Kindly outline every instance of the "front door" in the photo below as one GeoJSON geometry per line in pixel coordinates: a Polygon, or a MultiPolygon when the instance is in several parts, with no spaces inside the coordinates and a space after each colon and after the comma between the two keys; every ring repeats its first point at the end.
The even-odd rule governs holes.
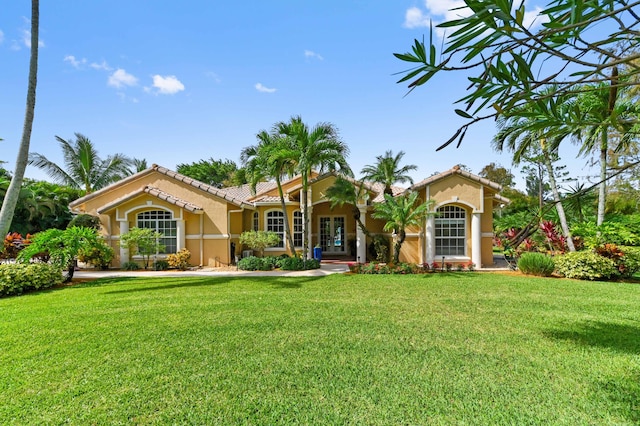
{"type": "Polygon", "coordinates": [[[320,244],[324,253],[344,254],[346,252],[345,245],[346,244],[345,237],[345,217],[341,216],[327,216],[323,217],[320,217],[320,230],[319,234],[320,238],[320,244]]]}

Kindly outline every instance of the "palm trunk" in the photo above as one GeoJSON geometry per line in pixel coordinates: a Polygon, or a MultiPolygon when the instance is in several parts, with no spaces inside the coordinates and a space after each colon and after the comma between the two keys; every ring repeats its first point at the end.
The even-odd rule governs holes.
{"type": "Polygon", "coordinates": [[[546,165],[549,177],[550,184],[553,194],[555,205],[563,233],[567,241],[567,245],[571,253],[576,251],[568,225],[564,209],[561,200],[556,182],[553,168],[548,150],[544,141],[541,141],[541,145],[543,153],[545,165],[546,165]]]}
{"type": "Polygon", "coordinates": [[[286,207],[284,196],[279,176],[278,178],[277,176],[276,181],[279,193],[281,204],[281,208],[283,212],[284,216],[285,232],[286,232],[288,244],[292,255],[295,257],[296,255],[295,246],[293,238],[291,231],[290,224],[288,217],[288,213],[286,207]]]}
{"type": "Polygon", "coordinates": [[[38,52],[39,30],[39,0],[32,0],[31,35],[31,50],[29,70],[28,90],[27,94],[25,118],[22,137],[16,161],[14,173],[0,210],[0,235],[5,236],[8,232],[11,224],[21,188],[28,159],[30,140],[33,125],[36,95],[38,52]]]}
{"type": "Polygon", "coordinates": [[[598,202],[597,221],[597,227],[603,224],[605,215],[606,199],[606,178],[607,158],[608,138],[606,129],[603,129],[601,136],[600,155],[600,177],[598,202]]]}
{"type": "Polygon", "coordinates": [[[302,178],[302,189],[303,193],[302,195],[303,217],[303,261],[310,257],[309,256],[308,249],[309,245],[308,234],[309,225],[308,208],[308,186],[307,177],[303,175],[302,178]]]}

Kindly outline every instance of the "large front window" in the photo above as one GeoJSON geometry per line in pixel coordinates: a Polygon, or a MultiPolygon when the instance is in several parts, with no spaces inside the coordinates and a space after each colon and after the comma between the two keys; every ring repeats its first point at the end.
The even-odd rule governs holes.
{"type": "Polygon", "coordinates": [[[435,219],[435,242],[436,256],[465,256],[466,246],[466,214],[465,210],[457,206],[443,206],[437,210],[437,215],[435,219]]]}
{"type": "Polygon", "coordinates": [[[284,215],[282,211],[274,211],[267,212],[266,219],[266,230],[269,231],[274,232],[280,236],[280,242],[274,247],[283,248],[285,235],[284,234],[284,215]]]}
{"type": "Polygon", "coordinates": [[[177,229],[176,222],[173,218],[171,212],[154,210],[156,211],[148,211],[137,214],[137,228],[148,228],[158,232],[164,235],[159,239],[159,243],[165,247],[164,253],[177,253],[177,229]]]}

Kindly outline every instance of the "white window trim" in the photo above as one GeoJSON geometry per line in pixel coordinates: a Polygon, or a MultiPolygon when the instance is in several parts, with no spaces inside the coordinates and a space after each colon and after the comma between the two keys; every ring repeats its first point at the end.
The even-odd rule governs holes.
{"type": "Polygon", "coordinates": [[[467,242],[468,238],[468,214],[467,210],[463,207],[456,205],[449,204],[445,204],[437,208],[436,212],[437,214],[439,209],[447,207],[456,207],[462,210],[465,214],[464,221],[464,233],[465,231],[464,240],[464,253],[456,255],[442,255],[437,252],[439,246],[435,243],[439,240],[437,239],[442,239],[444,237],[437,237],[436,232],[438,225],[438,220],[440,219],[436,214],[434,225],[434,249],[436,261],[439,258],[445,257],[445,260],[466,260],[471,258],[468,255],[468,246],[467,242]]]}

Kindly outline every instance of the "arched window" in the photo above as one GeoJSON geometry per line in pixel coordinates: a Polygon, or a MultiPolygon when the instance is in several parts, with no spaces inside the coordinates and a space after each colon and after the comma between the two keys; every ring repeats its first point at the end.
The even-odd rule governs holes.
{"type": "Polygon", "coordinates": [[[284,213],[280,210],[275,210],[267,212],[266,217],[266,230],[274,232],[280,236],[280,242],[275,246],[280,248],[284,247],[284,237],[285,239],[284,230],[284,213]]]}
{"type": "Polygon", "coordinates": [[[303,247],[303,216],[300,210],[293,212],[293,239],[295,247],[303,247]]]}
{"type": "Polygon", "coordinates": [[[144,211],[137,215],[137,228],[148,228],[160,233],[164,236],[158,240],[165,248],[164,253],[177,253],[177,226],[171,212],[160,210],[144,211]]]}
{"type": "Polygon", "coordinates": [[[448,205],[438,208],[435,220],[435,246],[436,256],[464,256],[466,252],[466,213],[464,209],[457,206],[448,205]]]}
{"type": "Polygon", "coordinates": [[[258,231],[259,229],[259,214],[258,212],[254,212],[253,215],[253,222],[252,226],[254,231],[258,231]]]}

